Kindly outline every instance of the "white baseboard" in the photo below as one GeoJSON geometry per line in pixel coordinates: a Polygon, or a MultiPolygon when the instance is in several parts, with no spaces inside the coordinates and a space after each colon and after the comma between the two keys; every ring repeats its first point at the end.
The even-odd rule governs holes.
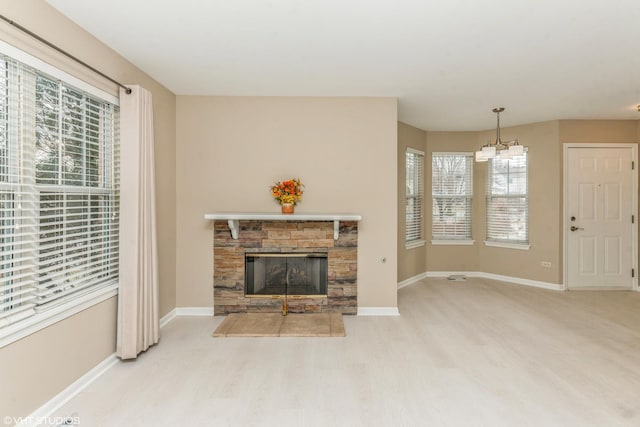
{"type": "MultiPolygon", "coordinates": [[[[33,426],[35,421],[46,419],[52,415],[56,411],[73,398],[99,377],[121,360],[114,353],[107,358],[40,407],[29,416],[22,419],[18,426],[33,426]]],[[[178,316],[213,316],[213,307],[180,307],[172,310],[160,319],[159,323],[161,329],[178,316]]],[[[73,415],[68,416],[73,418],[73,415]]]]}
{"type": "Polygon", "coordinates": [[[564,291],[564,285],[526,279],[508,276],[499,275],[490,273],[481,273],[481,277],[494,280],[510,282],[516,284],[558,291],[564,291]]]}
{"type": "Polygon", "coordinates": [[[180,316],[213,316],[214,311],[212,307],[177,307],[172,310],[160,319],[159,323],[161,328],[163,328],[177,317],[180,316]]]}
{"type": "Polygon", "coordinates": [[[558,291],[564,291],[564,285],[526,279],[490,273],[480,272],[471,272],[457,271],[453,272],[441,271],[426,272],[427,277],[447,277],[451,275],[464,275],[468,277],[475,277],[507,282],[517,284],[558,291]]]}
{"type": "Polygon", "coordinates": [[[460,271],[430,271],[426,272],[427,277],[438,277],[440,278],[444,277],[448,277],[451,275],[463,275],[469,277],[481,277],[482,273],[478,272],[460,271]]]}
{"type": "Polygon", "coordinates": [[[169,312],[159,320],[159,324],[160,328],[162,328],[172,321],[176,316],[176,310],[175,308],[169,312]]]}
{"type": "Polygon", "coordinates": [[[398,316],[400,315],[399,311],[397,307],[358,307],[357,312],[357,316],[398,316]]]}
{"type": "MultiPolygon", "coordinates": [[[[37,420],[46,420],[60,408],[77,395],[94,381],[118,363],[121,360],[113,353],[81,377],[40,407],[29,416],[24,418],[17,426],[33,426],[37,420]]],[[[75,415],[67,415],[72,418],[75,415]]]]}
{"type": "Polygon", "coordinates": [[[178,307],[174,310],[176,311],[176,316],[214,316],[214,311],[213,307],[178,307]]]}
{"type": "MultiPolygon", "coordinates": [[[[77,380],[36,410],[29,416],[22,419],[18,426],[33,426],[35,420],[41,420],[46,419],[66,403],[77,395],[89,385],[108,370],[119,362],[120,359],[114,353],[77,380]]],[[[180,307],[172,310],[160,319],[159,323],[161,329],[178,316],[213,316],[213,307],[180,307]]]]}
{"type": "Polygon", "coordinates": [[[417,275],[405,280],[398,283],[398,289],[400,289],[416,282],[427,277],[427,273],[425,272],[418,275],[417,275]]]}

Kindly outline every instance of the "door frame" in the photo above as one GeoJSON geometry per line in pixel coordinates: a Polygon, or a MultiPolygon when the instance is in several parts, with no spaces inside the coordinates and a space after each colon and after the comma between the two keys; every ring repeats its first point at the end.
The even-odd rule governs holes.
{"type": "Polygon", "coordinates": [[[632,160],[635,166],[632,171],[632,186],[631,190],[632,204],[632,213],[635,217],[635,221],[632,225],[632,266],[635,270],[635,275],[632,279],[632,291],[639,291],[638,284],[638,276],[640,273],[638,270],[638,223],[640,219],[638,215],[638,163],[637,144],[633,143],[563,143],[563,204],[561,224],[563,236],[563,283],[562,287],[564,291],[568,290],[568,231],[569,223],[567,209],[569,173],[568,166],[568,150],[572,148],[631,148],[632,160]]]}

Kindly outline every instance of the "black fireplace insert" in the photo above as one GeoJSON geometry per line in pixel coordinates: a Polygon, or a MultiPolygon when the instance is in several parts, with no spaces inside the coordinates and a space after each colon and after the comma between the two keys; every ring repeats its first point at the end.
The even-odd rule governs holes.
{"type": "Polygon", "coordinates": [[[283,295],[296,296],[327,296],[328,266],[327,253],[246,253],[245,258],[245,296],[279,296],[283,295]]]}

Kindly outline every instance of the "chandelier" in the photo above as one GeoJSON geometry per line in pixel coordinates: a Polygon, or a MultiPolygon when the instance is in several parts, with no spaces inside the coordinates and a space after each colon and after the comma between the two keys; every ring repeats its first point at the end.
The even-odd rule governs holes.
{"type": "Polygon", "coordinates": [[[502,141],[500,135],[500,113],[506,110],[502,107],[499,107],[492,110],[497,116],[496,138],[495,141],[490,141],[486,144],[482,146],[480,150],[475,153],[475,160],[478,162],[485,162],[489,159],[497,158],[504,159],[512,159],[513,157],[522,155],[525,151],[525,147],[519,144],[517,138],[509,141],[502,141]]]}

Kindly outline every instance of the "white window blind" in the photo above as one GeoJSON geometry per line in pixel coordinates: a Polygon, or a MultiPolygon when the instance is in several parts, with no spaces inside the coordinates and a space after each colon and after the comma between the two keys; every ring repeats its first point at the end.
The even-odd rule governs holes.
{"type": "Polygon", "coordinates": [[[0,257],[0,327],[24,318],[89,290],[117,282],[118,270],[118,107],[8,57],[0,54],[0,243],[2,250],[0,257]]]}
{"type": "Polygon", "coordinates": [[[526,151],[522,156],[517,156],[509,160],[497,158],[490,159],[488,167],[487,212],[487,241],[520,244],[528,244],[528,184],[527,179],[528,159],[526,151]]]}
{"type": "Polygon", "coordinates": [[[473,158],[471,153],[432,153],[432,238],[436,240],[472,240],[472,227],[473,165],[473,158]]]}
{"type": "Polygon", "coordinates": [[[423,213],[424,205],[423,201],[424,195],[424,153],[420,151],[408,148],[406,152],[406,222],[405,237],[406,243],[416,242],[423,239],[423,213]]]}

